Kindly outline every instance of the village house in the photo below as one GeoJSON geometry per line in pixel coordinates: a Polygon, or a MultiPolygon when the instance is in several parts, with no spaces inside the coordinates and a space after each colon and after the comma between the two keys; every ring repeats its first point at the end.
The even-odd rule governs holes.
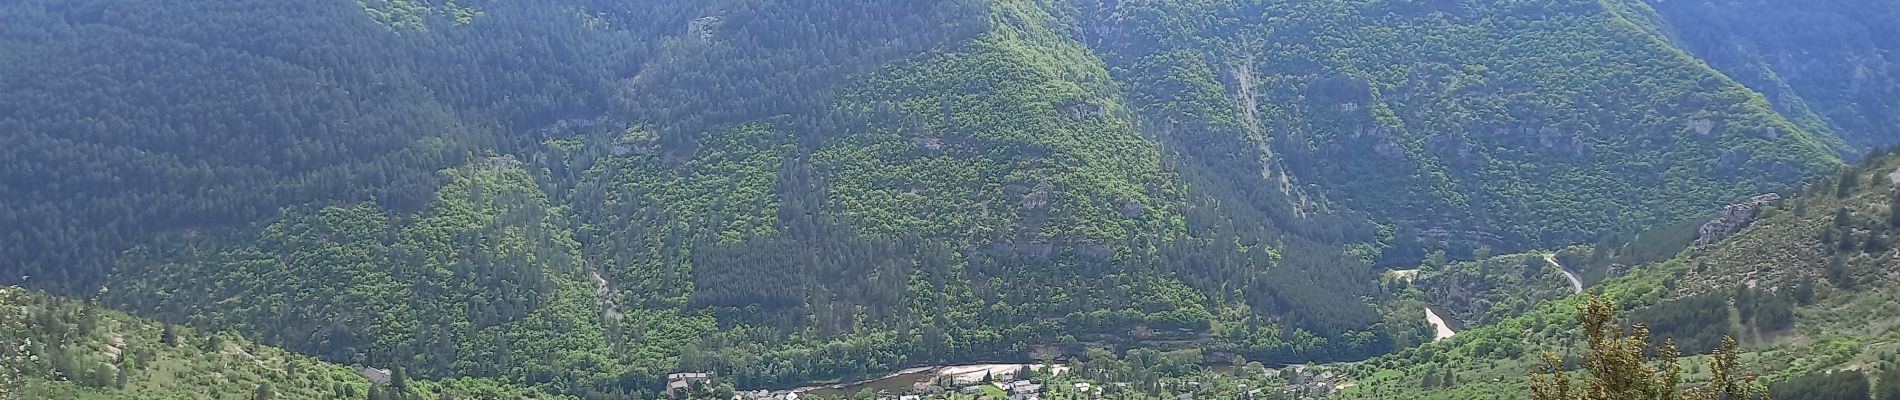
{"type": "Polygon", "coordinates": [[[1018,380],[1009,383],[1006,388],[1009,391],[1011,400],[1038,400],[1043,390],[1042,385],[1034,383],[1028,380],[1018,380]]]}
{"type": "Polygon", "coordinates": [[[667,387],[666,391],[668,396],[674,398],[679,398],[696,383],[702,385],[709,386],[713,384],[713,376],[711,373],[698,372],[694,373],[675,373],[667,375],[667,387]]]}
{"type": "Polygon", "coordinates": [[[365,366],[360,374],[374,384],[389,384],[391,381],[392,371],[387,369],[381,369],[365,366]]]}
{"type": "Polygon", "coordinates": [[[735,400],[798,400],[801,395],[795,391],[776,391],[762,390],[764,389],[750,392],[739,392],[734,395],[735,400]]]}

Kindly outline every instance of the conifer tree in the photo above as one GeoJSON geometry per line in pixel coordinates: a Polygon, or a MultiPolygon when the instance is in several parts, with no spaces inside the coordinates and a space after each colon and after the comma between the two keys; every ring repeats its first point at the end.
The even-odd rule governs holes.
{"type": "Polygon", "coordinates": [[[1900,400],[1900,359],[1890,363],[1878,377],[1873,388],[1873,398],[1876,400],[1900,400]]]}
{"type": "Polygon", "coordinates": [[[397,366],[393,368],[393,372],[391,378],[391,387],[405,391],[409,388],[407,375],[405,369],[401,366],[397,366]]]}
{"type": "Polygon", "coordinates": [[[177,337],[172,324],[165,324],[161,334],[161,342],[169,346],[175,346],[177,343],[177,337]]]}
{"type": "Polygon", "coordinates": [[[1900,190],[1895,190],[1890,196],[1889,215],[1890,225],[1896,228],[1900,228],[1900,190]]]}
{"type": "Polygon", "coordinates": [[[1837,189],[1837,197],[1845,198],[1852,194],[1852,191],[1859,185],[1859,171],[1852,168],[1847,168],[1842,171],[1837,189]]]}

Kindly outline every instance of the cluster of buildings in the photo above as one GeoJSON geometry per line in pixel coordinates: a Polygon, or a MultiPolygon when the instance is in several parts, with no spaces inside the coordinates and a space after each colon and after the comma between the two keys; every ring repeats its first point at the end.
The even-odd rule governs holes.
{"type": "Polygon", "coordinates": [[[685,373],[674,373],[667,376],[666,394],[670,398],[681,398],[684,393],[686,393],[696,384],[704,386],[713,386],[713,374],[702,372],[687,372],[685,373]]]}
{"type": "MultiPolygon", "coordinates": [[[[1006,391],[1009,400],[1039,400],[1044,392],[1044,388],[1042,384],[1038,384],[1028,380],[1016,380],[1007,382],[999,381],[987,384],[1006,391]]],[[[974,394],[982,392],[982,385],[964,387],[962,392],[974,394]]],[[[915,399],[902,399],[905,400],[917,400],[915,399]]]]}
{"type": "MultiPolygon", "coordinates": [[[[1045,385],[1018,375],[1036,366],[1020,364],[984,364],[942,367],[922,367],[905,370],[879,379],[854,383],[843,383],[826,386],[774,391],[766,390],[737,392],[732,400],[796,400],[838,396],[853,396],[852,390],[877,390],[875,400],[922,400],[926,398],[940,398],[942,394],[957,393],[975,396],[987,394],[991,397],[1001,395],[1008,400],[1040,400],[1047,392],[1045,385]]],[[[714,375],[707,373],[676,373],[667,375],[667,396],[679,398],[695,385],[710,386],[715,384],[714,375]]],[[[1099,394],[1103,389],[1087,383],[1076,383],[1075,393],[1099,394]]],[[[1054,374],[1064,371],[1067,367],[1051,367],[1054,374]]]]}

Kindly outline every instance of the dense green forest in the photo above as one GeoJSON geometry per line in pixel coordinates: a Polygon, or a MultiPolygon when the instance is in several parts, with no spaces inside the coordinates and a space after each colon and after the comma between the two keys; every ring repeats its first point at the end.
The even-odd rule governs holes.
{"type": "Polygon", "coordinates": [[[284,211],[285,217],[259,229],[254,240],[228,245],[186,238],[142,247],[126,255],[125,265],[110,283],[107,301],[130,310],[196,325],[248,333],[257,339],[330,360],[399,366],[430,376],[514,376],[521,383],[578,386],[591,376],[571,376],[578,366],[610,363],[598,306],[562,210],[550,207],[527,173],[512,158],[496,157],[444,172],[446,182],[433,201],[417,214],[396,217],[369,204],[284,211]]]}
{"type": "MultiPolygon", "coordinates": [[[[1840,175],[1841,155],[1892,142],[1896,98],[1884,8],[1813,7],[1775,24],[1846,20],[1812,36],[1780,37],[1756,23],[1767,11],[1613,1],[1205,0],[706,1],[494,0],[230,1],[18,0],[0,6],[0,284],[34,287],[26,331],[63,345],[6,354],[55,357],[132,331],[54,334],[110,307],[163,323],[112,316],[125,327],[285,348],[330,378],[256,372],[211,386],[219,398],[273,391],[284,397],[369,395],[325,363],[390,368],[419,382],[402,395],[513,396],[535,392],[587,398],[661,397],[666,373],[709,370],[733,389],[774,389],[876,376],[918,365],[1073,360],[1079,373],[1052,382],[1138,381],[1132,393],[1162,394],[1167,381],[1220,380],[1202,394],[1238,395],[1245,384],[1317,385],[1314,377],[1261,366],[1373,359],[1334,376],[1385,379],[1378,367],[1432,368],[1433,388],[1448,387],[1446,360],[1516,360],[1558,340],[1570,268],[1589,285],[1636,293],[1627,312],[1695,354],[1734,334],[1758,350],[1810,325],[1809,311],[1863,300],[1836,290],[1885,287],[1877,268],[1891,247],[1884,209],[1829,197],[1886,187],[1878,156],[1840,175]],[[1823,266],[1801,279],[1705,280],[1706,291],[1656,283],[1664,276],[1747,265],[1747,234],[1682,257],[1697,225],[1726,205],[1771,190],[1790,195],[1762,218],[1832,218],[1811,237],[1822,244],[1773,257],[1823,266]],[[1420,308],[1428,305],[1461,322],[1457,339],[1436,342],[1420,308]],[[1805,42],[1829,42],[1812,64],[1785,62],[1805,42]],[[1790,189],[1820,176],[1832,185],[1797,197],[1790,189]],[[1380,267],[1424,265],[1403,280],[1380,267]]],[[[95,354],[23,373],[39,396],[172,396],[104,386],[95,354]]],[[[230,352],[209,347],[160,355],[215,364],[230,352]]],[[[1802,385],[1852,388],[1851,376],[1800,375],[1802,385]]]]}
{"type": "MultiPolygon", "coordinates": [[[[363,7],[343,1],[295,2],[252,1],[163,4],[110,0],[9,2],[0,6],[4,107],[0,107],[1,173],[8,183],[0,213],[8,273],[0,275],[0,282],[30,282],[79,294],[98,288],[120,252],[160,234],[214,230],[270,218],[285,206],[371,200],[393,210],[422,208],[436,188],[435,169],[460,164],[472,153],[508,147],[510,136],[571,118],[593,118],[607,112],[619,82],[651,54],[658,41],[629,28],[612,28],[626,11],[576,4],[548,7],[501,3],[464,27],[436,32],[391,31],[367,18],[363,7]]],[[[654,22],[626,17],[626,26],[643,26],[654,22]]]]}
{"type": "Polygon", "coordinates": [[[1900,31],[1891,22],[1900,17],[1900,5],[1890,2],[1812,1],[1692,2],[1654,2],[1646,6],[1631,4],[1634,9],[1653,7],[1654,16],[1643,20],[1657,22],[1673,41],[1727,75],[1763,94],[1776,110],[1807,130],[1818,132],[1832,131],[1852,147],[1851,155],[1900,142],[1900,64],[1900,31]]]}
{"type": "Polygon", "coordinates": [[[1481,245],[1509,251],[1587,241],[1602,233],[1632,230],[1689,217],[1738,198],[1831,170],[1833,135],[1801,128],[1769,107],[1763,96],[1708,68],[1625,15],[1629,12],[1594,1],[1459,2],[1339,1],[1074,2],[1078,17],[1096,26],[1086,31],[1138,99],[1149,101],[1157,137],[1191,149],[1235,135],[1250,137],[1251,146],[1224,145],[1213,150],[1254,149],[1268,163],[1230,172],[1288,175],[1345,207],[1367,212],[1380,226],[1386,253],[1380,262],[1412,263],[1431,250],[1444,249],[1463,259],[1481,245]]]}
{"type": "Polygon", "coordinates": [[[571,125],[550,134],[520,162],[509,156],[483,156],[439,173],[436,198],[412,212],[364,203],[288,207],[270,222],[224,236],[180,235],[128,251],[109,283],[113,303],[174,320],[256,334],[261,339],[337,361],[403,366],[423,376],[493,376],[570,393],[620,395],[646,392],[668,371],[714,370],[743,387],[769,387],[878,373],[919,363],[964,360],[1021,360],[1037,349],[1079,353],[1086,346],[1138,347],[1153,342],[1212,345],[1273,362],[1364,357],[1394,348],[1382,314],[1363,298],[1378,295],[1371,265],[1344,257],[1342,243],[1303,240],[1284,250],[1286,239],[1233,228],[1241,223],[1215,216],[1211,198],[1182,215],[1183,195],[1154,143],[1141,137],[1104,68],[1080,44],[1059,36],[1055,18],[1030,4],[998,4],[987,33],[936,56],[900,62],[840,83],[834,113],[825,119],[773,118],[680,136],[663,123],[571,125]]]}
{"type": "Polygon", "coordinates": [[[0,398],[15,399],[382,399],[388,400],[457,398],[474,399],[531,398],[558,399],[567,397],[527,390],[493,380],[466,378],[437,381],[410,379],[401,369],[394,370],[390,382],[374,383],[364,378],[361,367],[339,365],[253,342],[234,333],[202,330],[149,320],[106,309],[94,299],[71,300],[17,287],[0,287],[0,398]]]}

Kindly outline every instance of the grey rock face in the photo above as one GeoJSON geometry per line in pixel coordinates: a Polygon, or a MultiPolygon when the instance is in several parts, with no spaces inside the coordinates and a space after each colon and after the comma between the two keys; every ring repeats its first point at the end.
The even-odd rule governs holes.
{"type": "Polygon", "coordinates": [[[1744,202],[1726,206],[1721,216],[1702,225],[1695,245],[1702,246],[1714,243],[1733,235],[1752,224],[1758,215],[1760,207],[1780,200],[1781,196],[1774,193],[1770,193],[1752,197],[1744,202]]]}
{"type": "Polygon", "coordinates": [[[716,34],[715,30],[723,18],[716,16],[705,16],[688,22],[687,30],[689,34],[702,40],[712,40],[716,34]]]}

